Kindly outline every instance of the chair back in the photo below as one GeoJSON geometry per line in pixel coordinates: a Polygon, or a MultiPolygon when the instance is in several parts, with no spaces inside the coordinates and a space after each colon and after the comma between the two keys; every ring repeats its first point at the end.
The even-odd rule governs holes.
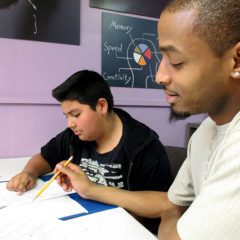
{"type": "Polygon", "coordinates": [[[186,158],[187,154],[187,149],[183,147],[169,146],[165,146],[165,149],[169,158],[169,159],[171,170],[172,176],[174,180],[176,176],[178,172],[178,171],[181,166],[183,162],[186,158]]]}

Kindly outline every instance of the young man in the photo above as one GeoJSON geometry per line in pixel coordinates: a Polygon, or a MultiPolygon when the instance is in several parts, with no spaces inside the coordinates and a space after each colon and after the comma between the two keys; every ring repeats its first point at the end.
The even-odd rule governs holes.
{"type": "Polygon", "coordinates": [[[92,71],[84,70],[76,73],[71,76],[64,82],[52,91],[52,95],[60,102],[63,112],[67,119],[67,129],[49,141],[46,145],[41,148],[41,152],[33,157],[27,164],[21,173],[11,179],[7,185],[8,189],[21,193],[32,188],[39,176],[48,172],[54,169],[56,164],[64,160],[69,158],[70,154],[74,156],[73,162],[75,167],[79,166],[93,183],[99,185],[109,188],[109,186],[116,188],[115,192],[118,193],[122,188],[128,191],[147,190],[156,190],[167,191],[171,183],[171,177],[170,168],[167,156],[157,134],[147,126],[134,119],[127,113],[122,110],[113,107],[113,97],[109,87],[105,80],[97,73],[92,71]]]}
{"type": "MultiPolygon", "coordinates": [[[[121,196],[127,200],[121,204],[127,208],[131,206],[132,211],[140,215],[151,217],[161,216],[161,224],[159,230],[159,236],[160,240],[171,239],[197,240],[208,239],[215,240],[240,239],[240,228],[239,224],[240,214],[240,111],[240,2],[235,0],[169,0],[160,17],[158,26],[159,44],[163,57],[157,74],[156,81],[165,86],[165,93],[172,110],[172,117],[181,118],[195,114],[206,113],[210,116],[204,121],[192,137],[188,147],[188,155],[167,195],[162,192],[122,192],[121,196]]],[[[67,168],[60,165],[56,167],[68,175],[74,188],[86,198],[97,198],[104,201],[106,196],[100,194],[100,189],[84,180],[82,184],[77,184],[80,179],[84,179],[81,169],[75,169],[72,164],[67,168]]],[[[115,196],[114,202],[118,202],[117,195],[109,191],[109,196],[115,196]]],[[[72,187],[66,185],[62,183],[63,187],[72,187]]],[[[57,180],[61,183],[61,179],[57,180]]]]}
{"type": "Polygon", "coordinates": [[[168,3],[161,15],[158,26],[159,44],[163,57],[156,79],[158,83],[164,84],[167,99],[175,116],[182,117],[202,113],[206,113],[210,116],[203,122],[190,141],[188,148],[188,155],[168,193],[169,201],[174,204],[171,209],[163,214],[159,234],[161,240],[168,239],[209,239],[213,240],[240,239],[240,227],[239,223],[240,217],[240,193],[239,189],[240,183],[240,69],[240,1],[232,0],[217,0],[213,1],[203,0],[173,0],[168,3]]]}

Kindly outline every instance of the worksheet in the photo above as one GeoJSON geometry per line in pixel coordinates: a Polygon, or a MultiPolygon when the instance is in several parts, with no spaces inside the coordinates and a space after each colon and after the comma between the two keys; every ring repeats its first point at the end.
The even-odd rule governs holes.
{"type": "Polygon", "coordinates": [[[23,195],[18,195],[16,192],[10,191],[6,189],[6,183],[0,183],[0,212],[5,209],[8,210],[14,207],[25,209],[28,211],[36,212],[37,216],[38,215],[48,216],[49,215],[56,218],[60,218],[77,214],[89,212],[78,202],[77,202],[68,196],[69,192],[65,192],[54,180],[45,191],[35,200],[33,200],[37,193],[46,182],[39,179],[37,183],[35,188],[22,194],[23,195]]]}
{"type": "MultiPolygon", "coordinates": [[[[46,183],[40,179],[38,179],[35,187],[32,189],[20,195],[13,191],[10,191],[6,189],[6,184],[8,183],[0,183],[0,209],[5,206],[16,205],[28,203],[32,202],[34,198],[40,190],[46,183]]],[[[61,196],[67,195],[75,191],[69,192],[64,191],[59,185],[58,185],[56,181],[53,181],[48,187],[34,202],[38,202],[44,200],[54,198],[61,196]]]]}
{"type": "Polygon", "coordinates": [[[71,222],[58,220],[54,218],[50,214],[46,217],[39,215],[34,211],[31,211],[31,207],[27,212],[27,208],[17,208],[17,205],[7,210],[0,210],[0,239],[9,240],[57,240],[66,240],[64,239],[73,240],[80,239],[82,232],[86,231],[86,226],[83,224],[78,224],[77,228],[73,225],[69,224],[71,222]]]}

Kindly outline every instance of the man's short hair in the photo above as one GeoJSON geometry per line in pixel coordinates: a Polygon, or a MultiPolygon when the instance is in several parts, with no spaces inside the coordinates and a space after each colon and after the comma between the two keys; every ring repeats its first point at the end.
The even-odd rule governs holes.
{"type": "Polygon", "coordinates": [[[0,9],[6,8],[13,4],[14,4],[18,1],[16,0],[0,0],[0,9]]]}
{"type": "Polygon", "coordinates": [[[103,79],[101,75],[94,71],[87,70],[83,70],[77,72],[72,75],[65,81],[54,89],[52,91],[52,96],[60,102],[67,100],[73,101],[77,101],[82,104],[86,104],[90,106],[92,110],[96,110],[96,106],[100,98],[105,98],[108,103],[108,112],[111,112],[113,107],[113,97],[109,86],[105,80],[103,79]]]}
{"type": "Polygon", "coordinates": [[[168,0],[163,10],[164,11],[174,12],[182,10],[192,9],[196,11],[196,19],[193,26],[193,34],[198,37],[204,40],[208,45],[215,55],[219,57],[223,55],[227,49],[231,48],[240,41],[240,0],[175,0],[168,0]]]}

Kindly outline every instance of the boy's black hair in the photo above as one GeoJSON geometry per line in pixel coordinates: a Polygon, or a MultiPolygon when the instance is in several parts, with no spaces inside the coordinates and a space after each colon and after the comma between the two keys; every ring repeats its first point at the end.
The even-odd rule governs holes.
{"type": "Polygon", "coordinates": [[[92,110],[96,110],[97,103],[100,98],[105,98],[108,104],[108,112],[112,112],[114,102],[113,101],[113,97],[109,86],[106,82],[101,75],[94,71],[87,70],[83,70],[77,72],[72,75],[66,80],[61,84],[52,90],[52,96],[60,102],[67,100],[73,101],[77,101],[82,104],[86,104],[90,106],[92,110]]]}

